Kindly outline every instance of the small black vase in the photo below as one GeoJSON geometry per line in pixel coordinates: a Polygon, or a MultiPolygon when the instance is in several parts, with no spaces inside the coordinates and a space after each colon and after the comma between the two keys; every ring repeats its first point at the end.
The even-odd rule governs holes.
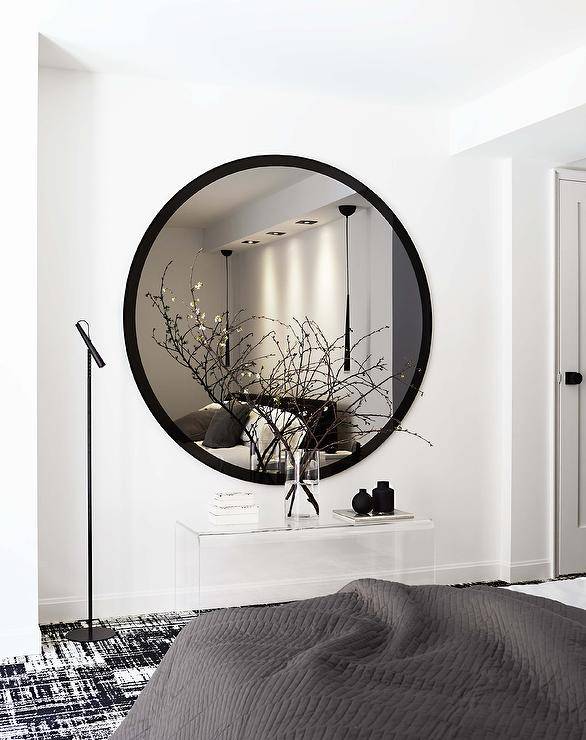
{"type": "Polygon", "coordinates": [[[358,490],[358,493],[352,498],[352,506],[354,511],[359,514],[366,515],[373,509],[373,501],[371,495],[363,488],[358,490]]]}
{"type": "Polygon", "coordinates": [[[377,487],[373,489],[372,495],[373,503],[373,511],[375,514],[379,513],[392,514],[394,511],[394,490],[389,487],[389,481],[377,481],[377,487]]]}

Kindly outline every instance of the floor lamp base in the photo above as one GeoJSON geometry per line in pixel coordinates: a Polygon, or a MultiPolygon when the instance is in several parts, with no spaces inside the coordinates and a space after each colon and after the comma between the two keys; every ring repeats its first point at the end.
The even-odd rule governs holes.
{"type": "Polygon", "coordinates": [[[88,627],[86,628],[79,628],[69,631],[66,635],[66,639],[78,642],[95,642],[110,639],[118,635],[113,629],[100,627],[88,627]]]}

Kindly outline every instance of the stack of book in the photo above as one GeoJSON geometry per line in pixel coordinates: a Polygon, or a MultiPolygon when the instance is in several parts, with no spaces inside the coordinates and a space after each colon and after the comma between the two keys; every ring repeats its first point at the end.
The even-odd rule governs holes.
{"type": "Polygon", "coordinates": [[[258,523],[259,517],[259,508],[256,504],[254,493],[226,492],[222,493],[217,493],[212,501],[209,511],[209,519],[212,524],[220,526],[234,524],[253,524],[258,523]]]}

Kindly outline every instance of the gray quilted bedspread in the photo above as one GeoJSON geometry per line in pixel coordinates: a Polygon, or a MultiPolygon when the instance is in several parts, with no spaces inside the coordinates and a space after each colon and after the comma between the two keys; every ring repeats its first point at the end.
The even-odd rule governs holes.
{"type": "Polygon", "coordinates": [[[325,738],[338,740],[353,738],[586,738],[586,612],[553,601],[488,587],[460,589],[444,586],[406,586],[390,582],[363,580],[351,583],[334,595],[280,606],[223,610],[202,615],[184,628],[115,735],[114,740],[220,739],[325,738]]]}

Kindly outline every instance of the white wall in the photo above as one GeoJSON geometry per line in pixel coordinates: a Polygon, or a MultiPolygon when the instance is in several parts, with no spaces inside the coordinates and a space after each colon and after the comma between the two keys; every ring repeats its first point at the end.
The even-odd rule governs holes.
{"type": "Polygon", "coordinates": [[[504,459],[503,562],[502,577],[506,580],[525,580],[550,577],[553,557],[554,449],[554,401],[555,373],[554,350],[555,322],[554,213],[554,173],[551,163],[533,160],[507,159],[501,162],[505,203],[503,226],[503,438],[506,446],[504,459]]]}
{"type": "Polygon", "coordinates": [[[503,475],[501,488],[503,509],[502,528],[502,577],[510,581],[546,577],[552,574],[554,542],[555,442],[554,398],[555,394],[555,294],[556,290],[554,169],[570,162],[575,167],[584,167],[586,113],[584,77],[586,73],[586,49],[581,47],[506,85],[453,111],[451,130],[452,151],[465,151],[476,157],[482,155],[501,158],[502,240],[502,421],[503,475]]]}
{"type": "Polygon", "coordinates": [[[3,339],[0,351],[0,404],[2,419],[0,430],[0,657],[38,652],[40,648],[40,635],[37,624],[36,443],[36,405],[37,401],[36,372],[36,186],[37,34],[27,6],[12,8],[8,30],[3,33],[0,48],[0,77],[5,103],[0,123],[0,200],[3,210],[2,288],[4,309],[0,318],[0,328],[3,339]]]}
{"type": "MultiPolygon", "coordinates": [[[[88,316],[108,366],[95,375],[95,578],[98,614],[172,607],[174,521],[179,518],[194,523],[204,520],[208,499],[219,487],[253,488],[211,471],[177,447],[152,418],[135,385],[126,359],[122,328],[122,302],[127,273],[138,242],[159,207],[184,184],[211,167],[242,156],[271,152],[303,155],[331,163],[361,179],[390,204],[411,234],[427,271],[434,306],[434,337],[423,397],[415,403],[405,423],[435,441],[431,450],[409,436],[395,435],[364,462],[322,484],[323,508],[346,505],[357,488],[389,478],[395,487],[399,507],[435,518],[440,579],[455,581],[498,576],[501,559],[502,410],[501,403],[502,173],[498,164],[479,157],[449,158],[447,118],[441,111],[389,108],[382,104],[272,92],[269,106],[264,92],[214,89],[160,81],[42,70],[40,98],[40,260],[39,299],[41,307],[39,457],[40,595],[44,619],[82,615],[84,592],[84,353],[71,326],[80,315],[88,316]],[[263,117],[234,115],[234,111],[263,109],[263,117]]],[[[263,507],[281,510],[281,490],[262,486],[259,493],[263,507]]]]}

